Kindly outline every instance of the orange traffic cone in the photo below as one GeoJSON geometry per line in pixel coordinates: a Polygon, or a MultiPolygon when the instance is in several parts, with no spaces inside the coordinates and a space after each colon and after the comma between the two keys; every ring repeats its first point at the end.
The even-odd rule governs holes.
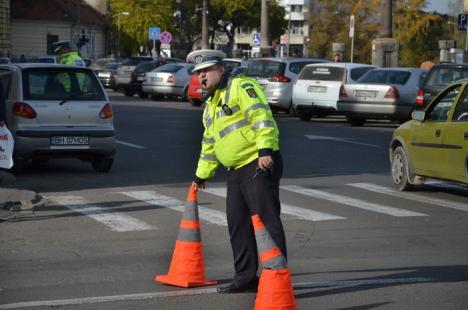
{"type": "Polygon", "coordinates": [[[217,284],[217,281],[207,280],[205,277],[204,261],[202,248],[199,219],[198,214],[197,193],[197,189],[191,186],[188,194],[186,206],[180,224],[180,228],[168,274],[166,275],[156,275],[155,280],[165,284],[183,287],[191,287],[211,285],[217,284]]]}
{"type": "Polygon", "coordinates": [[[254,310],[271,310],[275,309],[288,310],[292,310],[297,308],[292,285],[291,275],[287,267],[286,261],[280,250],[266,229],[258,214],[254,214],[252,218],[259,255],[263,268],[259,281],[259,285],[254,310]]]}

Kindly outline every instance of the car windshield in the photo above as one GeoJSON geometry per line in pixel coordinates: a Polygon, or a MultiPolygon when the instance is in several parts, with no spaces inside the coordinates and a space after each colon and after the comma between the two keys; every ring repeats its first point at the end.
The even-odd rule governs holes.
{"type": "Polygon", "coordinates": [[[271,77],[284,74],[286,65],[285,63],[277,61],[259,60],[254,60],[249,63],[246,71],[246,75],[250,76],[261,77],[271,77]]]}
{"type": "Polygon", "coordinates": [[[25,100],[63,100],[68,98],[72,98],[78,100],[92,101],[97,100],[104,101],[106,98],[98,81],[92,71],[88,70],[55,68],[31,68],[23,71],[23,96],[25,100]]]}
{"type": "Polygon", "coordinates": [[[432,70],[429,73],[426,80],[426,86],[447,85],[454,81],[466,78],[468,78],[468,68],[450,67],[437,67],[432,70]]]}
{"type": "Polygon", "coordinates": [[[142,62],[136,66],[135,71],[136,73],[147,72],[151,71],[158,67],[158,62],[154,61],[144,61],[146,62],[142,62]]]}
{"type": "Polygon", "coordinates": [[[119,62],[110,62],[106,64],[104,68],[106,69],[115,70],[117,69],[119,64],[117,63],[119,62]]]}
{"type": "Polygon", "coordinates": [[[174,73],[180,70],[183,66],[170,63],[172,64],[166,64],[159,67],[152,71],[153,72],[159,72],[174,73]]]}
{"type": "Polygon", "coordinates": [[[369,71],[360,78],[358,80],[359,83],[383,84],[394,84],[405,85],[408,80],[411,74],[411,73],[407,71],[391,70],[381,70],[375,69],[369,71]]]}
{"type": "Polygon", "coordinates": [[[344,77],[345,72],[345,68],[340,67],[320,66],[310,66],[304,68],[297,79],[302,80],[310,80],[331,81],[342,81],[344,77]]]}

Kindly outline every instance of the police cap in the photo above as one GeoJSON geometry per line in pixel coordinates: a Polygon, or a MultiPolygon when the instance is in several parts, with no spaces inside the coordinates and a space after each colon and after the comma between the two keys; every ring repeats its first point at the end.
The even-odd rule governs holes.
{"type": "Polygon", "coordinates": [[[58,41],[53,43],[54,51],[56,53],[58,53],[62,48],[66,48],[70,49],[70,45],[71,45],[69,40],[64,40],[62,41],[58,41]]]}
{"type": "Polygon", "coordinates": [[[210,67],[216,64],[222,64],[222,60],[226,57],[226,54],[221,51],[209,49],[204,49],[200,50],[194,51],[187,55],[186,61],[190,63],[194,63],[195,64],[193,72],[210,67]]]}

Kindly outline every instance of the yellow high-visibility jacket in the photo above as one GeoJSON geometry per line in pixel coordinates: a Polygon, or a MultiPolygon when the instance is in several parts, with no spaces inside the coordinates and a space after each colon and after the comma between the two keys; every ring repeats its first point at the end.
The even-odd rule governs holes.
{"type": "Polygon", "coordinates": [[[239,168],[262,156],[271,155],[273,151],[279,150],[279,131],[263,91],[255,79],[244,76],[238,76],[227,81],[222,81],[213,95],[206,100],[206,105],[203,115],[204,130],[201,151],[196,172],[196,177],[203,180],[213,177],[219,164],[227,168],[239,168]]]}
{"type": "Polygon", "coordinates": [[[74,65],[77,66],[85,67],[85,63],[81,57],[79,56],[77,52],[73,51],[70,52],[65,54],[64,53],[61,57],[60,64],[74,65]]]}

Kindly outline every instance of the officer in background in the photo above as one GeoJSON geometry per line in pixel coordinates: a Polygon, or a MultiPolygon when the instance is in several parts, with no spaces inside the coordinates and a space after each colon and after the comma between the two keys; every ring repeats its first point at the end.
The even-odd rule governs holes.
{"type": "Polygon", "coordinates": [[[258,266],[258,257],[255,236],[250,216],[258,214],[286,259],[287,255],[285,236],[280,216],[279,183],[282,173],[282,161],[279,149],[279,132],[263,90],[255,80],[242,75],[231,78],[226,74],[222,60],[225,56],[223,52],[212,50],[200,50],[189,53],[186,61],[196,63],[193,71],[197,73],[202,87],[209,92],[203,117],[204,130],[201,151],[194,181],[192,185],[201,190],[205,189],[205,181],[213,177],[219,163],[228,169],[226,211],[231,244],[233,253],[235,272],[233,282],[227,286],[217,288],[218,293],[236,293],[257,290],[258,284],[257,270],[258,266]]]}
{"type": "Polygon", "coordinates": [[[58,63],[63,64],[72,65],[85,67],[85,63],[83,60],[76,51],[72,51],[70,47],[70,41],[66,40],[67,41],[60,41],[53,43],[54,48],[54,52],[60,55],[61,57],[60,62],[58,63]]]}

